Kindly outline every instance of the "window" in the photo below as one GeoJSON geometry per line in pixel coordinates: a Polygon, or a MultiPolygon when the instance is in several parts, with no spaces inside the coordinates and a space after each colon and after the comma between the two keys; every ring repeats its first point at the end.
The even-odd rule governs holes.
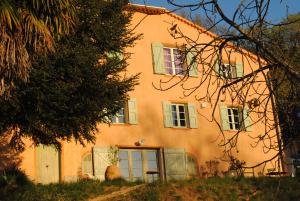
{"type": "Polygon", "coordinates": [[[152,149],[120,149],[119,154],[120,161],[119,164],[120,169],[122,177],[129,181],[135,181],[139,180],[143,181],[152,182],[159,179],[160,178],[159,165],[158,154],[158,150],[152,149]]]}
{"type": "Polygon", "coordinates": [[[191,77],[198,77],[198,65],[196,57],[196,53],[197,51],[193,48],[186,48],[187,51],[183,50],[179,48],[165,46],[161,43],[152,43],[152,50],[154,73],[158,74],[179,75],[183,75],[187,73],[191,77]],[[186,72],[187,70],[188,68],[188,72],[186,72]]]}
{"type": "Polygon", "coordinates": [[[215,71],[217,76],[222,78],[229,79],[234,79],[238,78],[243,77],[244,73],[244,67],[243,62],[225,62],[220,65],[220,61],[218,60],[216,60],[215,63],[215,71]]]}
{"type": "Polygon", "coordinates": [[[242,130],[241,122],[242,120],[242,111],[238,108],[227,108],[229,126],[231,130],[242,130]]]}
{"type": "Polygon", "coordinates": [[[173,127],[187,127],[186,124],[186,109],[184,104],[171,104],[172,112],[173,127]]]}
{"type": "Polygon", "coordinates": [[[112,117],[112,120],[111,120],[113,124],[124,124],[126,122],[125,115],[125,110],[126,109],[122,108],[116,113],[116,115],[112,117]]]}
{"type": "Polygon", "coordinates": [[[164,63],[166,74],[177,75],[182,75],[184,74],[183,61],[183,53],[177,48],[169,48],[165,47],[163,48],[164,56],[164,63]]]}
{"type": "Polygon", "coordinates": [[[176,128],[188,128],[186,127],[193,128],[198,128],[197,114],[196,107],[193,103],[181,104],[175,103],[171,103],[167,101],[163,101],[163,107],[164,123],[165,127],[176,128]]]}
{"type": "Polygon", "coordinates": [[[243,108],[239,107],[228,107],[225,105],[220,105],[220,110],[221,122],[222,130],[226,131],[227,130],[232,130],[236,131],[238,130],[249,131],[253,131],[252,124],[252,120],[250,116],[249,115],[249,110],[247,107],[243,108]]]}
{"type": "Polygon", "coordinates": [[[135,98],[131,98],[125,103],[123,108],[122,108],[111,118],[111,122],[114,124],[137,124],[138,122],[137,106],[137,102],[135,98]]]}
{"type": "Polygon", "coordinates": [[[222,67],[222,74],[224,78],[231,79],[237,78],[237,76],[236,65],[231,64],[227,63],[228,64],[223,64],[222,67]]]}

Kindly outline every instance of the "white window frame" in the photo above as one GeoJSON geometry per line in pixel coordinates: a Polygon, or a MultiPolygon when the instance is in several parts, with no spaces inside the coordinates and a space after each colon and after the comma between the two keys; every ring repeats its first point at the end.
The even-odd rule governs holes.
{"type": "Polygon", "coordinates": [[[112,124],[126,124],[127,122],[127,111],[125,107],[123,107],[118,111],[123,110],[123,115],[119,115],[121,114],[119,112],[115,113],[117,114],[113,116],[111,120],[112,124]],[[122,117],[124,118],[124,122],[120,122],[120,118],[122,117]]]}
{"type": "Polygon", "coordinates": [[[183,104],[171,103],[171,108],[172,120],[172,126],[175,128],[187,128],[188,126],[188,113],[187,109],[186,104],[183,104]],[[185,126],[182,126],[180,120],[183,120],[181,119],[180,118],[179,106],[183,106],[184,110],[184,114],[185,126]],[[175,106],[176,108],[176,112],[177,122],[178,126],[174,125],[173,112],[173,108],[172,106],[175,106]]]}
{"type": "Polygon", "coordinates": [[[231,130],[240,131],[244,130],[243,126],[242,117],[243,113],[241,109],[242,108],[234,107],[228,107],[227,110],[228,119],[229,129],[231,130]],[[238,116],[237,115],[238,119],[238,122],[236,122],[234,117],[237,116],[232,112],[235,110],[237,110],[238,116]],[[240,125],[239,126],[239,128],[236,128],[236,124],[240,125]],[[229,115],[229,111],[230,109],[230,113],[229,115]],[[231,118],[231,122],[230,120],[231,118]]]}
{"type": "MultiPolygon", "coordinates": [[[[181,74],[177,74],[176,72],[175,59],[174,50],[179,50],[177,51],[182,52],[179,48],[163,47],[163,51],[164,53],[164,49],[170,49],[171,63],[171,65],[172,73],[170,74],[166,71],[166,75],[167,74],[169,75],[174,75],[183,76],[184,74],[184,63],[182,60],[181,67],[182,72],[181,74]]],[[[168,70],[167,69],[167,68],[165,65],[165,70],[168,70]]],[[[164,56],[165,58],[165,53],[164,56]]]]}

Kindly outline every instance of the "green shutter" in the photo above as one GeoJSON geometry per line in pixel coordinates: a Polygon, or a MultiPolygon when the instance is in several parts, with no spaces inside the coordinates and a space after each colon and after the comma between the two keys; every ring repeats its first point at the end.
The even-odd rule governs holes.
{"type": "Polygon", "coordinates": [[[242,62],[237,62],[236,65],[236,70],[237,78],[243,77],[244,73],[244,69],[243,64],[242,62]]]}
{"type": "Polygon", "coordinates": [[[84,156],[82,162],[82,175],[87,175],[91,176],[93,175],[92,164],[92,154],[88,154],[84,156]]]}
{"type": "Polygon", "coordinates": [[[163,104],[164,121],[164,126],[167,127],[173,127],[172,111],[170,102],[166,101],[164,101],[163,104]]]}
{"type": "Polygon", "coordinates": [[[196,106],[194,104],[190,103],[188,103],[188,110],[189,118],[190,128],[198,128],[197,113],[196,106]]]}
{"type": "Polygon", "coordinates": [[[197,50],[194,48],[190,48],[192,49],[186,49],[188,50],[187,57],[187,63],[189,70],[189,76],[192,77],[198,77],[198,65],[196,55],[197,57],[197,50]]]}
{"type": "Polygon", "coordinates": [[[187,174],[186,156],[185,149],[172,149],[168,148],[164,150],[165,169],[166,177],[167,181],[172,180],[181,180],[186,178],[187,174]]]}
{"type": "Polygon", "coordinates": [[[221,77],[222,76],[222,72],[220,66],[219,60],[218,57],[215,61],[214,66],[215,70],[214,68],[217,77],[221,77]]]}
{"type": "Polygon", "coordinates": [[[152,48],[154,71],[157,74],[165,74],[164,59],[163,49],[163,45],[160,43],[152,43],[152,48]]]}
{"type": "Polygon", "coordinates": [[[223,105],[220,106],[220,112],[221,120],[222,124],[221,122],[222,129],[225,130],[223,131],[230,130],[229,123],[228,115],[227,106],[223,105]]]}
{"type": "Polygon", "coordinates": [[[245,129],[247,131],[253,131],[252,125],[252,121],[249,115],[249,110],[247,107],[243,109],[243,117],[245,129]]]}
{"type": "Polygon", "coordinates": [[[94,172],[94,176],[101,181],[104,181],[105,179],[105,173],[106,169],[110,164],[111,166],[108,156],[109,152],[109,148],[102,148],[94,147],[93,150],[93,158],[94,172]]]}
{"type": "Polygon", "coordinates": [[[128,101],[128,123],[131,124],[137,124],[138,122],[137,104],[137,102],[135,98],[130,98],[128,101]]]}

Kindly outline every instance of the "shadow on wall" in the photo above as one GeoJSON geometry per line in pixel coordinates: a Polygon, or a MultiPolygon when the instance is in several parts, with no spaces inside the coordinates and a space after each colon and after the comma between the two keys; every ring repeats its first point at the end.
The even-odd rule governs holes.
{"type": "Polygon", "coordinates": [[[0,137],[0,171],[1,171],[10,167],[18,167],[20,164],[21,163],[20,152],[19,152],[15,150],[10,147],[8,141],[9,143],[10,136],[9,134],[5,134],[1,136],[0,137]]]}

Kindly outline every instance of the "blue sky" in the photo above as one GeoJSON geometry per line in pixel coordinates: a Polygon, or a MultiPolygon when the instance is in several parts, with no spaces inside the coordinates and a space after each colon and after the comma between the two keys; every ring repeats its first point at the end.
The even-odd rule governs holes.
{"type": "MultiPolygon", "coordinates": [[[[288,11],[289,14],[294,14],[300,12],[300,0],[271,0],[271,4],[268,15],[268,19],[269,19],[273,22],[277,22],[286,17],[288,11]]],[[[146,4],[154,6],[164,7],[170,10],[171,10],[175,7],[173,7],[167,3],[167,0],[131,0],[132,3],[144,4],[146,1],[146,4]]],[[[222,7],[227,14],[229,14],[233,12],[240,1],[241,0],[219,0],[221,4],[222,7]]],[[[197,1],[198,0],[177,0],[177,2],[185,2],[189,3],[197,1]]]]}

